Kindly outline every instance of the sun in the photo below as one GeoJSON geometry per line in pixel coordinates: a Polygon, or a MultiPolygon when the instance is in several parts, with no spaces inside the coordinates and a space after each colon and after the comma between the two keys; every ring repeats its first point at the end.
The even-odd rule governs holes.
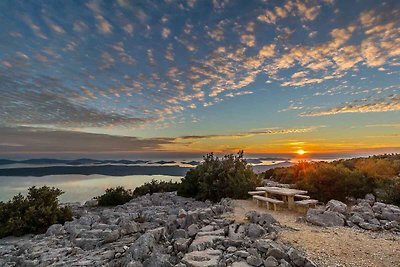
{"type": "Polygon", "coordinates": [[[301,155],[303,155],[307,152],[302,149],[300,149],[296,151],[296,154],[301,155]]]}

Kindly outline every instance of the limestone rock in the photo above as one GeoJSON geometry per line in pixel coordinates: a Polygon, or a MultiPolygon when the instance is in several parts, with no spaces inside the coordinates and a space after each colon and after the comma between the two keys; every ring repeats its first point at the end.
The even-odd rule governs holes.
{"type": "Polygon", "coordinates": [[[261,214],[255,211],[250,211],[246,213],[246,216],[250,222],[260,224],[258,225],[267,226],[277,223],[277,222],[273,216],[267,213],[263,213],[261,214]]]}
{"type": "Polygon", "coordinates": [[[243,261],[239,261],[241,262],[236,262],[232,263],[232,267],[250,267],[252,266],[247,263],[248,262],[243,261]]]}
{"type": "Polygon", "coordinates": [[[246,235],[251,238],[258,238],[264,235],[265,233],[265,231],[263,227],[257,224],[252,223],[248,225],[247,229],[247,233],[246,235]]]}
{"type": "Polygon", "coordinates": [[[308,209],[306,216],[306,221],[312,223],[312,224],[324,227],[340,226],[344,226],[345,222],[343,217],[345,217],[339,213],[335,212],[327,211],[316,209],[308,209]]]}
{"type": "Polygon", "coordinates": [[[246,233],[246,229],[244,226],[244,225],[234,223],[234,224],[229,225],[228,231],[228,235],[230,239],[235,240],[242,240],[244,237],[246,233]]]}
{"type": "Polygon", "coordinates": [[[191,239],[189,238],[179,238],[175,240],[174,245],[174,249],[179,252],[186,252],[188,249],[189,245],[191,241],[191,239]]]}
{"type": "Polygon", "coordinates": [[[347,205],[344,203],[340,201],[336,200],[331,200],[326,204],[326,208],[324,208],[328,211],[337,212],[343,214],[345,214],[347,211],[347,205]]]}
{"type": "Polygon", "coordinates": [[[200,251],[195,251],[188,253],[183,257],[182,262],[183,263],[187,265],[185,266],[192,267],[217,267],[220,259],[223,253],[219,250],[209,249],[208,250],[200,251]]]}
{"type": "Polygon", "coordinates": [[[210,236],[197,236],[193,241],[189,248],[189,251],[201,251],[212,247],[217,241],[221,241],[225,239],[223,238],[225,237],[212,235],[210,236]]]}
{"type": "Polygon", "coordinates": [[[279,262],[272,256],[269,256],[264,262],[264,266],[267,267],[275,267],[279,266],[279,262]]]}
{"type": "Polygon", "coordinates": [[[148,257],[156,246],[156,240],[153,234],[152,234],[148,232],[138,238],[131,246],[128,250],[127,252],[130,257],[134,260],[139,261],[144,259],[148,257]]]}
{"type": "Polygon", "coordinates": [[[120,235],[118,230],[114,230],[110,232],[104,237],[104,242],[106,243],[110,243],[115,241],[119,239],[120,235]]]}
{"type": "Polygon", "coordinates": [[[96,199],[92,199],[87,201],[86,201],[84,205],[84,206],[89,207],[93,207],[98,206],[98,200],[96,199]]]}
{"type": "Polygon", "coordinates": [[[174,231],[173,236],[175,238],[188,238],[188,234],[186,230],[184,229],[178,229],[174,231]]]}
{"type": "Polygon", "coordinates": [[[263,260],[259,257],[257,256],[251,255],[247,257],[246,260],[247,263],[252,266],[261,266],[263,264],[263,260]]]}
{"type": "Polygon", "coordinates": [[[370,205],[373,205],[376,199],[374,195],[372,194],[366,194],[364,198],[370,205]]]}
{"type": "Polygon", "coordinates": [[[191,224],[187,229],[188,234],[190,237],[194,237],[199,231],[199,228],[197,224],[191,224]]]}
{"type": "Polygon", "coordinates": [[[146,267],[171,267],[173,266],[170,261],[170,257],[169,255],[157,253],[153,253],[148,259],[143,262],[143,266],[146,267]]]}
{"type": "Polygon", "coordinates": [[[53,235],[63,235],[65,232],[63,225],[59,224],[55,224],[51,225],[48,229],[47,228],[46,235],[50,236],[53,235]]]}

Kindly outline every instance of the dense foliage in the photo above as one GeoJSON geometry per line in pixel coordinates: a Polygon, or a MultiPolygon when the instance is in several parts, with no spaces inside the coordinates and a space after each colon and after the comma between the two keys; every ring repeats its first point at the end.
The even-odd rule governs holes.
{"type": "Polygon", "coordinates": [[[262,183],[259,176],[253,172],[251,166],[247,164],[243,157],[243,152],[241,151],[236,155],[227,155],[222,158],[218,158],[212,153],[204,156],[204,161],[195,168],[188,171],[178,189],[178,195],[190,197],[194,197],[199,200],[206,200],[219,201],[221,198],[228,197],[239,199],[248,197],[247,191],[254,190],[254,188],[262,183]]]}
{"type": "Polygon", "coordinates": [[[104,194],[100,196],[97,197],[99,207],[100,206],[112,206],[121,205],[128,202],[133,198],[133,194],[132,190],[128,189],[126,189],[122,186],[118,186],[118,187],[106,189],[104,194]]]}
{"type": "Polygon", "coordinates": [[[72,212],[69,207],[59,207],[58,198],[63,193],[60,189],[44,186],[40,188],[32,187],[28,189],[28,193],[26,197],[19,194],[15,196],[8,202],[0,202],[0,237],[10,236],[8,235],[20,236],[29,233],[44,233],[50,225],[58,223],[62,224],[66,221],[72,220],[72,212]]]}
{"type": "Polygon", "coordinates": [[[308,190],[311,196],[322,201],[327,201],[331,199],[345,200],[347,196],[358,197],[362,197],[367,193],[374,193],[382,200],[389,203],[400,204],[400,166],[400,154],[372,156],[367,158],[358,158],[334,161],[335,162],[301,162],[291,167],[273,169],[268,171],[263,174],[264,178],[268,178],[284,183],[291,183],[302,189],[308,190]]]}
{"type": "Polygon", "coordinates": [[[103,195],[97,197],[99,207],[100,206],[112,206],[121,205],[128,202],[132,199],[136,197],[148,194],[151,194],[159,192],[168,192],[177,191],[179,184],[176,182],[169,181],[169,182],[162,181],[158,181],[153,179],[153,180],[142,185],[134,189],[134,191],[125,188],[120,186],[115,188],[108,188],[103,195]]]}
{"type": "Polygon", "coordinates": [[[133,194],[134,197],[142,196],[143,195],[156,193],[177,191],[179,186],[178,182],[167,181],[169,182],[154,180],[154,178],[151,182],[145,183],[145,184],[134,189],[133,194]]]}

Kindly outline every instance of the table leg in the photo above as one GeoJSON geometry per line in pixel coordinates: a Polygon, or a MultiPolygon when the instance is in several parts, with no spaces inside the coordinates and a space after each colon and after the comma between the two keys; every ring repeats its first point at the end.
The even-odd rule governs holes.
{"type": "Polygon", "coordinates": [[[286,196],[284,195],[282,195],[281,198],[284,203],[285,208],[287,205],[288,207],[288,200],[286,196]]]}
{"type": "Polygon", "coordinates": [[[294,200],[294,196],[287,196],[288,202],[288,209],[291,210],[294,208],[294,203],[295,205],[294,200]]]}

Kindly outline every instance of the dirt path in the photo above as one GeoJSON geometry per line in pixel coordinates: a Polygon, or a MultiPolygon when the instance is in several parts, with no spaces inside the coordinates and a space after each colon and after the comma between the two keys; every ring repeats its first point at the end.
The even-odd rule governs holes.
{"type": "MultiPolygon", "coordinates": [[[[269,211],[282,225],[294,229],[280,232],[279,237],[283,242],[289,242],[304,251],[310,259],[316,262],[319,266],[330,267],[348,266],[355,267],[396,267],[400,266],[400,236],[393,235],[388,233],[360,232],[346,227],[323,228],[296,222],[300,214],[286,211],[269,211]]],[[[239,222],[245,220],[245,213],[251,210],[256,210],[260,212],[266,212],[265,208],[257,207],[255,203],[249,200],[236,200],[233,216],[235,220],[239,222]]]]}

